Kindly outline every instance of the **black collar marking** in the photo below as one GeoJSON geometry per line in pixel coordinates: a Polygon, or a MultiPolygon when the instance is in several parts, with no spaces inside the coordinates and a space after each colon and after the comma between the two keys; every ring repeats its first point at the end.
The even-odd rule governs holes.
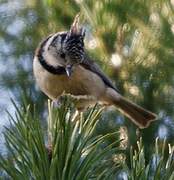
{"type": "Polygon", "coordinates": [[[38,58],[40,63],[43,67],[45,69],[49,72],[56,75],[61,75],[66,74],[66,71],[64,67],[59,66],[55,67],[51,65],[46,62],[42,55],[44,51],[43,46],[44,48],[44,46],[48,40],[48,39],[52,37],[52,35],[51,35],[41,43],[40,48],[38,54],[38,58]]]}

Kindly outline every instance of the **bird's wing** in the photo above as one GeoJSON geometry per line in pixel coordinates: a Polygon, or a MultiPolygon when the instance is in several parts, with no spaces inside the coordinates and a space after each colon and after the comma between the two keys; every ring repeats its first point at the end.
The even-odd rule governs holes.
{"type": "Polygon", "coordinates": [[[80,65],[86,69],[87,69],[93,72],[94,73],[95,73],[102,79],[105,84],[111,88],[112,88],[117,91],[118,91],[117,89],[113,84],[109,78],[103,73],[98,65],[91,59],[86,55],[86,56],[83,62],[80,63],[80,65]]]}

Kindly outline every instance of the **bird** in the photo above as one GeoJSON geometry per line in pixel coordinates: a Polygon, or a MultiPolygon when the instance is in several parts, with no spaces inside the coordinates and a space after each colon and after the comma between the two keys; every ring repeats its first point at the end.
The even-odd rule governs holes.
{"type": "Polygon", "coordinates": [[[141,129],[148,127],[153,120],[154,122],[157,118],[157,115],[149,111],[129,100],[120,93],[109,78],[105,74],[91,57],[89,57],[87,52],[85,48],[84,40],[85,36],[85,29],[79,25],[79,14],[74,19],[69,31],[58,32],[50,35],[41,42],[36,50],[34,57],[33,64],[33,70],[36,82],[40,88],[48,97],[54,101],[58,101],[62,96],[64,94],[69,94],[78,99],[77,108],[79,110],[96,103],[100,103],[106,106],[113,105],[141,129]]]}

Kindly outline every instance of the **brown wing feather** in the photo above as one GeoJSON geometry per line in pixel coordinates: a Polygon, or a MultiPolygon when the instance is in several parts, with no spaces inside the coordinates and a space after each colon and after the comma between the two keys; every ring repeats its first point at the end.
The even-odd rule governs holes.
{"type": "Polygon", "coordinates": [[[84,60],[81,64],[81,66],[82,66],[87,69],[93,72],[94,73],[95,73],[100,76],[100,77],[103,81],[108,87],[112,88],[118,92],[117,88],[116,88],[108,77],[103,73],[98,65],[91,59],[86,55],[85,59],[84,60]]]}

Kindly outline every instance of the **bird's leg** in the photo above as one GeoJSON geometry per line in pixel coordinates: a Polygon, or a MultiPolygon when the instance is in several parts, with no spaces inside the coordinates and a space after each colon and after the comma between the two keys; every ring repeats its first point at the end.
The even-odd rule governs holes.
{"type": "Polygon", "coordinates": [[[52,107],[55,108],[60,108],[64,101],[65,101],[65,97],[61,96],[60,97],[52,101],[52,107]]]}
{"type": "Polygon", "coordinates": [[[55,108],[59,108],[65,101],[67,97],[68,96],[70,95],[67,95],[63,93],[63,94],[56,99],[53,100],[53,107],[55,108]]]}
{"type": "Polygon", "coordinates": [[[58,108],[62,105],[61,104],[59,100],[53,100],[52,103],[52,107],[54,108],[58,108]]]}

